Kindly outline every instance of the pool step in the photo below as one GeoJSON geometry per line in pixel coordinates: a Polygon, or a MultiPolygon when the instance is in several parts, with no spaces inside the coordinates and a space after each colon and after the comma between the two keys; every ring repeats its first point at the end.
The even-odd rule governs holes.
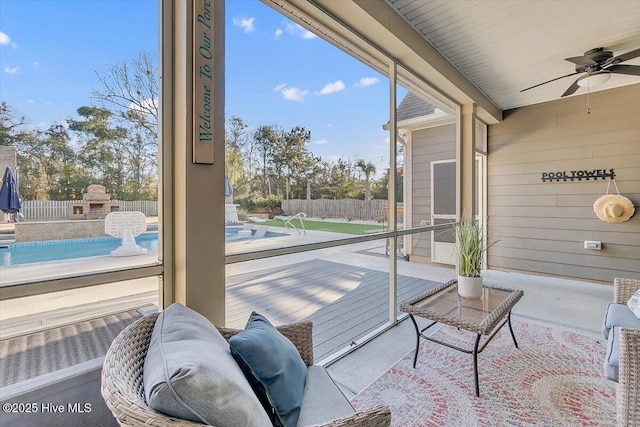
{"type": "Polygon", "coordinates": [[[16,242],[16,238],[15,234],[10,235],[6,235],[0,234],[0,248],[5,248],[10,245],[16,242]]]}
{"type": "Polygon", "coordinates": [[[12,227],[8,228],[3,226],[0,230],[0,248],[5,248],[11,244],[16,242],[16,233],[14,228],[12,227]]]}
{"type": "Polygon", "coordinates": [[[5,247],[11,244],[15,243],[15,233],[11,230],[4,230],[0,231],[0,247],[5,247]]]}

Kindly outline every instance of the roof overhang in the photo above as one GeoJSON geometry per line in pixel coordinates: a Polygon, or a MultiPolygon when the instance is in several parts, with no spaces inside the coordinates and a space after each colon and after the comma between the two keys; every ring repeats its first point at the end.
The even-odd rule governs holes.
{"type": "Polygon", "coordinates": [[[413,118],[398,122],[397,125],[399,131],[411,131],[429,128],[456,123],[456,118],[442,111],[437,111],[433,114],[413,118]]]}

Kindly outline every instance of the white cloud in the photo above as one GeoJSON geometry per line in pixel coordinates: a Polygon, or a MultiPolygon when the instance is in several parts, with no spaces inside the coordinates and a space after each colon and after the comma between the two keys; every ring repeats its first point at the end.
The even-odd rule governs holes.
{"type": "Polygon", "coordinates": [[[322,145],[324,145],[329,143],[329,141],[325,139],[322,139],[315,141],[315,144],[322,145]]]}
{"type": "Polygon", "coordinates": [[[300,36],[304,39],[314,39],[318,37],[318,36],[309,31],[305,29],[304,28],[302,35],[300,36]]]}
{"type": "Polygon", "coordinates": [[[146,99],[142,101],[142,105],[140,105],[132,103],[129,104],[129,109],[135,111],[146,113],[148,111],[152,110],[156,110],[159,102],[159,101],[158,97],[154,99],[146,99]]]}
{"type": "Polygon", "coordinates": [[[4,71],[9,74],[17,74],[20,70],[18,66],[14,67],[10,67],[8,66],[4,68],[4,71]]]}
{"type": "Polygon", "coordinates": [[[5,33],[0,31],[0,45],[9,45],[14,48],[17,48],[17,44],[11,41],[11,38],[5,33]]]}
{"type": "Polygon", "coordinates": [[[302,90],[298,88],[294,87],[290,88],[287,88],[282,90],[282,92],[284,99],[294,101],[303,101],[305,96],[310,92],[307,90],[302,90]]]}
{"type": "Polygon", "coordinates": [[[364,87],[373,85],[379,82],[379,79],[376,77],[362,77],[356,85],[358,87],[364,87]]]}
{"type": "Polygon", "coordinates": [[[344,82],[341,80],[336,80],[336,81],[332,83],[328,83],[319,91],[321,92],[316,92],[316,95],[328,95],[332,93],[340,92],[341,91],[345,89],[344,82]]]}
{"type": "Polygon", "coordinates": [[[47,129],[49,126],[47,122],[46,122],[43,121],[36,124],[36,127],[40,129],[47,129]]]}
{"type": "Polygon", "coordinates": [[[283,30],[279,28],[275,31],[274,36],[276,37],[274,38],[278,38],[283,34],[283,30]]]}
{"type": "Polygon", "coordinates": [[[288,23],[285,28],[285,29],[289,34],[300,37],[304,39],[314,39],[318,37],[298,24],[294,23],[288,23]]]}
{"type": "Polygon", "coordinates": [[[36,102],[36,101],[32,99],[28,99],[27,102],[30,104],[35,104],[36,102]]]}
{"type": "Polygon", "coordinates": [[[294,101],[304,101],[305,96],[309,94],[309,90],[305,90],[295,87],[286,87],[286,83],[282,83],[274,87],[273,92],[278,92],[282,93],[283,98],[287,100],[294,101]]]}
{"type": "Polygon", "coordinates": [[[32,61],[32,65],[35,67],[38,67],[40,65],[39,61],[35,61],[33,63],[32,61]]]}
{"type": "Polygon", "coordinates": [[[244,33],[249,33],[255,30],[254,25],[255,18],[248,18],[244,17],[242,18],[234,18],[233,21],[233,25],[239,27],[243,29],[244,33]]]}
{"type": "Polygon", "coordinates": [[[334,82],[327,84],[318,92],[315,93],[318,95],[326,95],[334,93],[341,91],[345,89],[345,86],[341,79],[334,82]]]}

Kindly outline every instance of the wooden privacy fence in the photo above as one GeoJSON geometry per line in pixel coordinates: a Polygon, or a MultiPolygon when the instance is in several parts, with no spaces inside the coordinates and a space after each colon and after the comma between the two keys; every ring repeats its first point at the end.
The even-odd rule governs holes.
{"type": "Polygon", "coordinates": [[[341,199],[337,200],[329,199],[303,200],[299,199],[282,200],[282,208],[287,215],[294,215],[299,212],[304,212],[307,216],[317,218],[349,218],[357,220],[374,220],[381,219],[386,220],[387,216],[387,201],[378,199],[371,200],[347,199],[341,199]]]}
{"type": "MultiPolygon", "coordinates": [[[[46,201],[38,200],[24,201],[23,199],[20,212],[24,215],[24,218],[28,220],[51,219],[62,219],[67,217],[67,204],[71,202],[77,203],[79,200],[69,201],[46,201]]],[[[157,216],[158,212],[158,205],[157,201],[121,201],[122,206],[124,211],[139,211],[143,213],[147,216],[157,216]]],[[[115,199],[113,202],[117,202],[115,199]]]]}

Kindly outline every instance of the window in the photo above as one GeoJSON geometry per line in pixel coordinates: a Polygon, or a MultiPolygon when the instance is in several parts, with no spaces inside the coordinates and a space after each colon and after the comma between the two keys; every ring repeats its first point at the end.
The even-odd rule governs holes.
{"type": "Polygon", "coordinates": [[[0,282],[1,310],[0,335],[4,339],[36,333],[63,325],[124,313],[136,308],[158,305],[158,277],[162,272],[158,239],[162,231],[159,215],[158,197],[160,190],[158,126],[159,99],[158,86],[158,1],[119,2],[116,8],[111,0],[79,2],[70,7],[65,2],[53,0],[45,2],[6,1],[2,3],[2,31],[10,42],[2,54],[3,63],[11,64],[15,72],[0,75],[3,92],[1,121],[6,132],[2,145],[15,153],[12,164],[22,202],[21,212],[0,227],[11,244],[0,248],[0,282]],[[122,239],[105,235],[105,217],[111,213],[143,212],[146,219],[135,226],[129,224],[141,249],[136,256],[112,257],[110,252],[122,244],[122,239]],[[96,25],[96,17],[113,25],[96,25]]]}

